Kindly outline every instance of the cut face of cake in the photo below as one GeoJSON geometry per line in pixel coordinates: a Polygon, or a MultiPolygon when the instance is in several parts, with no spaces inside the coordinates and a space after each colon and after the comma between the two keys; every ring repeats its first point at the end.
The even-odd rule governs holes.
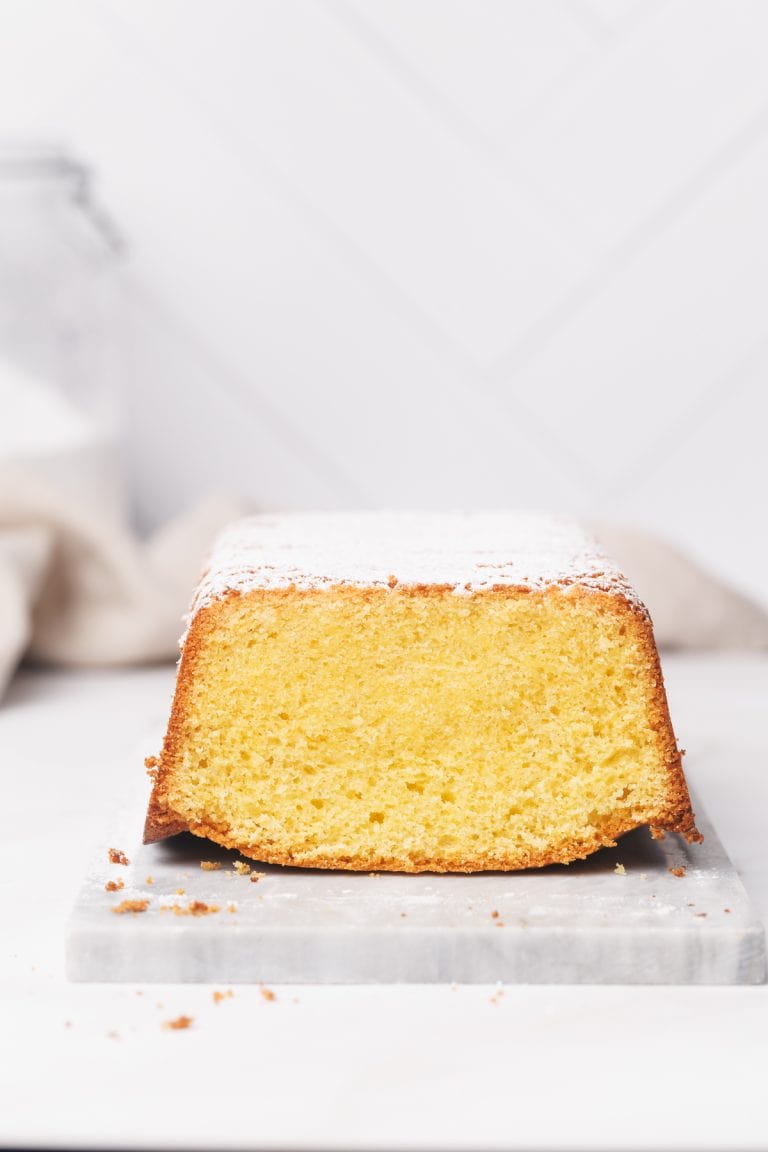
{"type": "Polygon", "coordinates": [[[417,871],[518,869],[580,859],[642,824],[699,839],[670,719],[649,616],[620,571],[574,526],[529,514],[425,515],[371,514],[255,517],[233,525],[220,539],[193,601],[166,738],[160,757],[147,763],[155,779],[144,836],[150,842],[186,829],[261,861],[322,868],[417,871]]]}

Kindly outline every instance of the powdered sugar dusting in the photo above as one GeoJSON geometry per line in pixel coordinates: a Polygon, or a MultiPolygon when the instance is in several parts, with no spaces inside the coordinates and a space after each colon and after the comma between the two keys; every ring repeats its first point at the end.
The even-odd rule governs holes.
{"type": "Polygon", "coordinates": [[[374,513],[320,513],[253,516],[231,524],[216,541],[209,565],[194,595],[190,619],[202,608],[229,593],[292,587],[308,591],[340,585],[389,589],[404,585],[448,585],[456,595],[469,595],[489,589],[520,587],[539,589],[554,585],[588,587],[619,595],[642,608],[636,594],[616,565],[601,552],[597,544],[574,523],[534,513],[513,512],[432,514],[374,513]]]}

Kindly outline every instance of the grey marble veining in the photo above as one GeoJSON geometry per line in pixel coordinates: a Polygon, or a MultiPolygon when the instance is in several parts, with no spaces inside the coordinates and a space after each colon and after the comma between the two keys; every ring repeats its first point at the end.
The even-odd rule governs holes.
{"type": "Polygon", "coordinates": [[[705,844],[687,846],[673,835],[658,843],[642,828],[581,863],[525,872],[466,875],[354,874],[251,865],[265,874],[256,884],[233,870],[238,855],[188,835],[128,851],[130,867],[109,865],[106,856],[87,879],[71,917],[67,937],[68,974],[72,980],[105,982],[328,983],[462,982],[696,984],[760,983],[766,979],[765,937],[738,876],[707,818],[698,816],[705,844]],[[220,906],[219,913],[199,917],[175,915],[167,906],[196,900],[220,906]],[[110,909],[124,899],[149,899],[144,913],[116,915],[110,909]],[[124,889],[110,894],[103,888],[108,879],[123,879],[124,889]],[[220,870],[202,871],[200,860],[218,861],[220,870]],[[682,867],[686,875],[677,877],[668,870],[682,867]]]}

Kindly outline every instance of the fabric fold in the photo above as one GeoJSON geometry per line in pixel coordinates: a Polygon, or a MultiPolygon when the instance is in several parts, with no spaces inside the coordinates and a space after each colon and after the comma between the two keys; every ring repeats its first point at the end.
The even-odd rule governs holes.
{"type": "Polygon", "coordinates": [[[0,468],[0,693],[23,655],[50,664],[66,666],[126,665],[176,658],[182,615],[212,538],[223,525],[241,513],[241,506],[228,498],[210,497],[143,542],[126,525],[74,502],[23,469],[0,468]]]}

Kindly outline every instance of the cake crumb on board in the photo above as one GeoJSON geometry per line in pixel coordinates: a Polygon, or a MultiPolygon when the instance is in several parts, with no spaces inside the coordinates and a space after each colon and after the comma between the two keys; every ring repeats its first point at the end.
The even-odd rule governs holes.
{"type": "Polygon", "coordinates": [[[172,911],[175,916],[191,916],[196,917],[218,913],[222,910],[219,905],[211,904],[202,901],[192,900],[185,908],[177,903],[161,907],[161,911],[172,911]]]}
{"type": "Polygon", "coordinates": [[[185,1030],[191,1027],[193,1021],[192,1017],[185,1015],[180,1015],[177,1017],[163,1023],[163,1028],[170,1030],[185,1030]]]}
{"type": "Polygon", "coordinates": [[[108,856],[111,863],[125,866],[129,865],[130,862],[124,852],[115,848],[109,848],[108,852],[108,856]]]}
{"type": "Polygon", "coordinates": [[[679,878],[683,878],[686,874],[686,870],[685,866],[680,866],[676,867],[672,867],[668,868],[668,872],[673,875],[679,878]]]}
{"type": "Polygon", "coordinates": [[[111,908],[112,912],[118,914],[136,914],[145,912],[148,908],[150,903],[149,899],[125,899],[119,904],[111,908]]]}
{"type": "Polygon", "coordinates": [[[221,866],[220,862],[203,860],[200,863],[200,868],[204,871],[214,871],[219,870],[221,866]]]}
{"type": "Polygon", "coordinates": [[[240,875],[250,875],[251,869],[249,864],[241,860],[233,861],[233,869],[240,875]]]}
{"type": "Polygon", "coordinates": [[[275,992],[271,989],[263,985],[258,988],[263,999],[268,1002],[272,1002],[276,1000],[276,996],[275,992]]]}
{"type": "Polygon", "coordinates": [[[214,990],[212,994],[212,999],[215,1004],[219,1004],[228,999],[233,998],[234,994],[233,989],[228,989],[224,991],[214,990]]]}
{"type": "Polygon", "coordinates": [[[121,878],[117,880],[109,880],[105,885],[105,891],[110,892],[115,892],[124,888],[124,882],[121,878]]]}
{"type": "Polygon", "coordinates": [[[626,875],[626,870],[625,866],[621,863],[617,863],[614,870],[615,874],[620,875],[626,875]]]}

